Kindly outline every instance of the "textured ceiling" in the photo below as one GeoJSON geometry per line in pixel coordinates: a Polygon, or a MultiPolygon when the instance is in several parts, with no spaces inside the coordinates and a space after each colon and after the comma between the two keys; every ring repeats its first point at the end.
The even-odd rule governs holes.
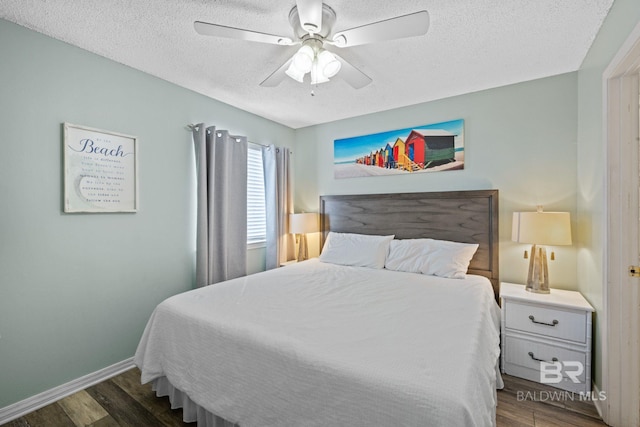
{"type": "Polygon", "coordinates": [[[0,0],[0,17],[245,110],[294,128],[307,126],[573,71],[578,69],[614,0],[325,0],[338,14],[334,30],[338,31],[422,10],[429,11],[431,24],[428,33],[424,36],[341,49],[330,47],[373,79],[371,84],[361,89],[353,89],[337,76],[314,88],[315,96],[311,96],[312,87],[286,78],[278,87],[266,88],[258,85],[295,52],[296,48],[197,35],[192,24],[198,20],[294,38],[287,17],[296,0],[14,0],[0,0]]]}

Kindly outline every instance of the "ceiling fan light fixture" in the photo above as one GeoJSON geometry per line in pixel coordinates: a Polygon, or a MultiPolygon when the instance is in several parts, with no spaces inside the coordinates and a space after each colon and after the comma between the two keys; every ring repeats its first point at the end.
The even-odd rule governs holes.
{"type": "Polygon", "coordinates": [[[311,70],[315,55],[315,53],[312,47],[308,45],[303,45],[297,52],[293,57],[292,65],[294,65],[298,70],[304,74],[311,70]]]}
{"type": "Polygon", "coordinates": [[[329,78],[323,73],[318,60],[316,59],[313,63],[310,76],[311,76],[311,85],[315,85],[327,82],[329,82],[329,78]]]}
{"type": "Polygon", "coordinates": [[[306,73],[297,68],[295,64],[295,61],[291,61],[291,63],[288,68],[285,72],[288,76],[297,81],[301,83],[303,83],[304,79],[304,76],[306,73]]]}
{"type": "Polygon", "coordinates": [[[326,50],[322,49],[317,56],[318,67],[324,76],[328,79],[336,75],[340,70],[341,64],[332,53],[326,50]]]}

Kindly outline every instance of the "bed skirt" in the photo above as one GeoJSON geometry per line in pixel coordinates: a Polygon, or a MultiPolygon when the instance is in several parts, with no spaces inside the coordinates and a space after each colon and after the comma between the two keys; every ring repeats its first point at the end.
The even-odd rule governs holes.
{"type": "Polygon", "coordinates": [[[171,403],[171,409],[182,408],[183,412],[183,421],[187,423],[197,422],[197,427],[240,427],[236,424],[228,421],[208,411],[195,403],[183,392],[172,385],[167,378],[163,376],[152,381],[152,388],[158,397],[168,396],[171,403]]]}
{"type": "MultiPolygon", "coordinates": [[[[158,397],[168,396],[171,403],[171,409],[182,408],[183,412],[183,421],[187,423],[197,422],[197,427],[240,427],[239,425],[224,419],[208,411],[195,403],[189,398],[187,394],[174,387],[165,376],[163,376],[152,381],[152,388],[158,397]]],[[[495,396],[497,389],[503,389],[504,385],[502,377],[501,377],[498,364],[496,364],[496,389],[492,390],[495,396]]]]}

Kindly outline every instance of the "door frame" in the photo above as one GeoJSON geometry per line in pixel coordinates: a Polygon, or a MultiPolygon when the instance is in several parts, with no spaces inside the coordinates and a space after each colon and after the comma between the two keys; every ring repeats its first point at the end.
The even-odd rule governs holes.
{"type": "Polygon", "coordinates": [[[601,315],[602,344],[602,388],[607,398],[600,407],[604,421],[611,426],[640,426],[640,334],[640,320],[638,316],[640,300],[640,278],[628,276],[628,266],[640,264],[640,250],[638,246],[639,226],[639,174],[638,105],[640,100],[638,93],[638,73],[640,69],[640,24],[638,24],[603,73],[603,97],[605,144],[607,164],[605,192],[606,196],[605,223],[605,256],[603,296],[604,311],[601,315]]]}

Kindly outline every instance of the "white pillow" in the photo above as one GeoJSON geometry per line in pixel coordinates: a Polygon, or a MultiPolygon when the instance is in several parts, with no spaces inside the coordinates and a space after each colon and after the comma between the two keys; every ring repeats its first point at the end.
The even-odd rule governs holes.
{"type": "Polygon", "coordinates": [[[430,241],[431,248],[421,268],[421,273],[428,275],[440,276],[441,277],[461,279],[465,277],[469,264],[479,245],[437,240],[430,241]]]}
{"type": "Polygon", "coordinates": [[[352,266],[359,266],[380,269],[384,267],[389,247],[389,244],[395,235],[381,236],[330,232],[325,243],[319,258],[321,262],[352,266]]]}
{"type": "Polygon", "coordinates": [[[385,264],[385,268],[390,270],[416,273],[420,273],[428,253],[432,248],[431,242],[433,242],[433,239],[404,239],[400,240],[393,240],[390,242],[389,251],[385,264]]]}

